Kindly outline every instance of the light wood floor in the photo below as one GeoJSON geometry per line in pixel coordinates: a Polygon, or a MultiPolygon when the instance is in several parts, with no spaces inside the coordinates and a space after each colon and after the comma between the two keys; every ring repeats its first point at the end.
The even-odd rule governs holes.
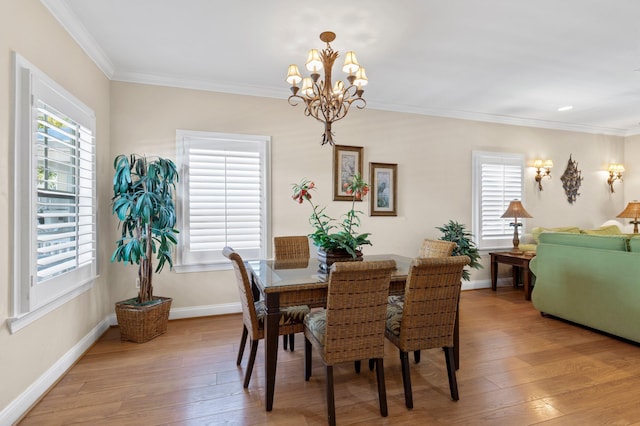
{"type": "MultiPolygon", "coordinates": [[[[350,364],[335,369],[336,414],[339,425],[436,425],[440,424],[493,425],[563,425],[640,424],[640,347],[554,319],[542,317],[523,297],[522,289],[502,287],[495,293],[488,289],[463,292],[461,299],[461,367],[457,374],[461,401],[450,401],[442,350],[423,351],[421,364],[411,366],[415,408],[409,411],[405,408],[397,350],[389,344],[386,349],[385,368],[389,414],[385,420],[379,416],[375,376],[363,363],[363,371],[357,376],[350,364]]],[[[242,326],[239,314],[170,321],[168,333],[145,344],[121,342],[117,328],[110,329],[22,421],[22,425],[68,425],[73,424],[108,425],[326,425],[325,386],[323,364],[315,353],[313,375],[308,383],[303,378],[303,336],[297,335],[295,352],[279,351],[274,408],[270,414],[264,411],[264,371],[262,342],[251,383],[246,391],[241,385],[247,354],[241,368],[234,365],[242,326]]]]}

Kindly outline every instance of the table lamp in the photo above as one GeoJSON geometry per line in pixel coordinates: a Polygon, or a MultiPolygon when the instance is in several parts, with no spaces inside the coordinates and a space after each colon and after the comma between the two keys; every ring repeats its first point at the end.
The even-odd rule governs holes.
{"type": "Polygon", "coordinates": [[[514,218],[514,222],[509,225],[514,227],[513,246],[511,252],[518,254],[522,253],[522,250],[519,249],[519,244],[518,227],[523,225],[522,223],[518,223],[518,218],[533,218],[524,208],[519,200],[512,200],[504,214],[500,217],[505,218],[514,218]]]}
{"type": "Polygon", "coordinates": [[[621,213],[616,216],[619,218],[631,218],[633,219],[630,223],[634,224],[634,228],[633,233],[638,235],[638,216],[640,216],[640,202],[636,200],[630,202],[621,213]]]}

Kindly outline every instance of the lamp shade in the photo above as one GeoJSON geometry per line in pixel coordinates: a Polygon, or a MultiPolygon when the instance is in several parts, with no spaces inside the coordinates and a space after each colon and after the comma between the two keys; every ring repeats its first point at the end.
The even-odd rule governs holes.
{"type": "Polygon", "coordinates": [[[356,74],[356,78],[354,82],[355,86],[362,87],[368,84],[368,79],[366,75],[365,68],[361,67],[357,70],[356,74]]]}
{"type": "Polygon", "coordinates": [[[309,51],[308,58],[306,64],[306,69],[312,72],[317,72],[321,70],[323,66],[322,59],[321,61],[320,55],[317,49],[312,49],[309,51]]]}
{"type": "Polygon", "coordinates": [[[621,164],[615,164],[611,163],[613,164],[609,164],[608,171],[611,172],[617,173],[621,173],[625,171],[624,166],[621,164]]]}
{"type": "Polygon", "coordinates": [[[296,64],[292,64],[290,65],[289,65],[287,77],[286,81],[291,85],[296,85],[302,81],[302,77],[301,76],[298,68],[296,64]]]}
{"type": "Polygon", "coordinates": [[[504,214],[500,217],[505,218],[533,218],[524,208],[519,200],[512,200],[504,214]]]}
{"type": "Polygon", "coordinates": [[[345,59],[343,67],[343,72],[345,72],[351,74],[355,73],[360,67],[356,58],[355,52],[351,51],[347,51],[345,55],[345,59]]]}
{"type": "Polygon", "coordinates": [[[634,225],[633,234],[639,234],[638,227],[639,222],[638,218],[640,215],[640,202],[636,200],[630,202],[626,207],[621,213],[616,216],[622,218],[632,218],[633,220],[629,222],[634,225]]]}
{"type": "Polygon", "coordinates": [[[637,219],[640,215],[640,202],[639,202],[635,200],[631,202],[630,202],[622,212],[617,215],[617,217],[622,218],[630,218],[637,219]]]}

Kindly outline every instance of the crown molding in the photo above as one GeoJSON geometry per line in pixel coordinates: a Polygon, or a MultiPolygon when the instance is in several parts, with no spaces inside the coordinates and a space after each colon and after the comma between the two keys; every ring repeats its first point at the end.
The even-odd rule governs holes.
{"type": "Polygon", "coordinates": [[[376,101],[368,101],[368,105],[375,109],[418,114],[441,117],[501,124],[557,130],[594,134],[600,134],[616,136],[628,136],[629,131],[626,129],[622,129],[584,125],[546,120],[540,120],[504,115],[474,112],[468,111],[426,107],[415,107],[400,105],[393,105],[375,102],[376,101]]]}
{"type": "Polygon", "coordinates": [[[178,77],[154,74],[116,71],[111,80],[124,82],[145,84],[188,89],[243,95],[273,98],[286,98],[286,91],[278,87],[252,86],[248,84],[239,85],[230,83],[220,82],[216,82],[209,80],[178,77]]]}
{"type": "Polygon", "coordinates": [[[70,8],[65,0],[40,0],[41,2],[57,20],[62,26],[109,79],[113,76],[115,68],[111,60],[96,41],[87,30],[85,26],[81,23],[76,14],[70,8]]]}

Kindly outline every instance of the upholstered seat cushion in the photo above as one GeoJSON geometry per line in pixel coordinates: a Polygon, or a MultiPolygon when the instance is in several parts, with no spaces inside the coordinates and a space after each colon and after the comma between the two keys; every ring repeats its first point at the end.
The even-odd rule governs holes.
{"type": "Polygon", "coordinates": [[[320,342],[324,344],[325,340],[326,328],[326,309],[323,309],[312,312],[305,316],[304,320],[305,326],[313,335],[320,342]]]}
{"type": "MultiPolygon", "coordinates": [[[[281,309],[280,325],[286,325],[303,322],[305,315],[309,313],[310,311],[309,307],[305,305],[299,305],[297,306],[292,306],[281,309]]],[[[264,323],[264,318],[266,315],[266,307],[263,300],[259,300],[254,303],[260,327],[263,327],[264,323]]]]}
{"type": "Polygon", "coordinates": [[[391,331],[395,336],[399,336],[401,323],[404,305],[404,296],[389,296],[388,301],[387,311],[386,326],[387,330],[391,331]]]}

